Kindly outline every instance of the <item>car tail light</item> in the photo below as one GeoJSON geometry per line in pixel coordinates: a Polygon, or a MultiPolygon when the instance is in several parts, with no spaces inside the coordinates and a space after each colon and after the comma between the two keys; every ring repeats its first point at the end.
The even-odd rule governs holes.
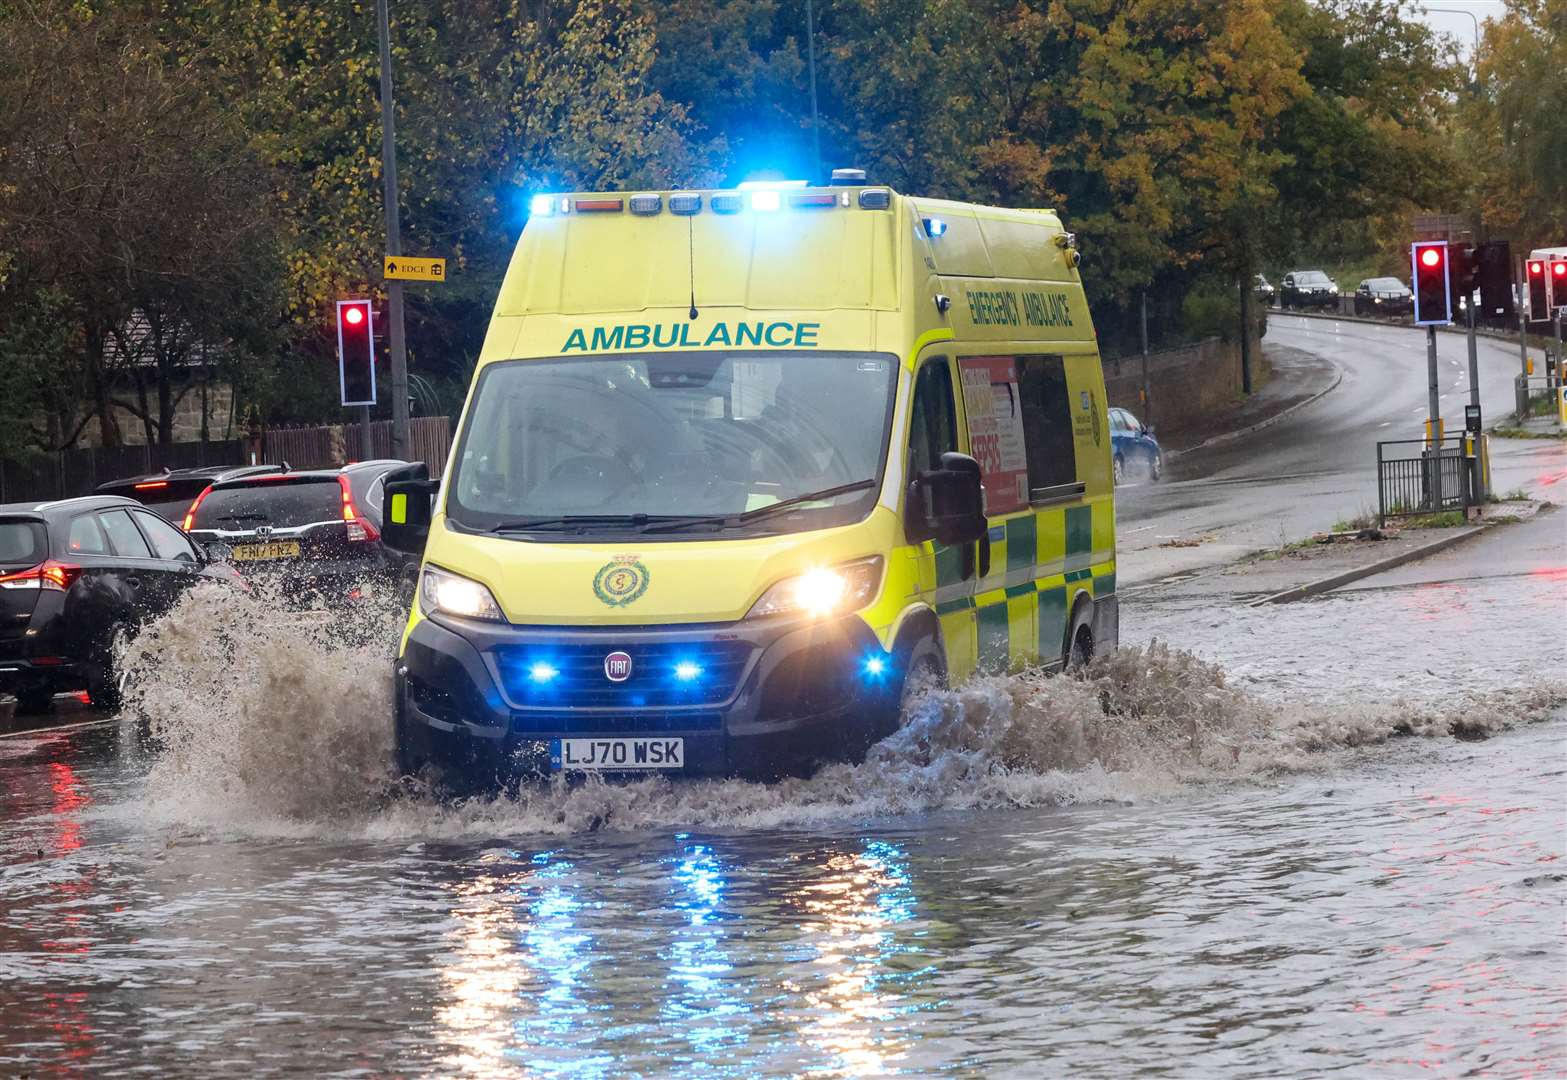
{"type": "Polygon", "coordinates": [[[198,509],[204,500],[213,490],[212,486],[208,484],[197,496],[193,501],[186,514],[183,521],[183,530],[187,532],[192,531],[195,516],[198,509]]]}
{"type": "Polygon", "coordinates": [[[353,499],[350,485],[346,476],[339,474],[338,479],[342,494],[342,517],[346,526],[347,539],[352,542],[375,541],[379,539],[379,533],[372,524],[359,513],[353,499]]]}
{"type": "Polygon", "coordinates": [[[49,560],[31,569],[0,577],[0,589],[30,589],[66,592],[82,573],[80,566],[49,560]]]}

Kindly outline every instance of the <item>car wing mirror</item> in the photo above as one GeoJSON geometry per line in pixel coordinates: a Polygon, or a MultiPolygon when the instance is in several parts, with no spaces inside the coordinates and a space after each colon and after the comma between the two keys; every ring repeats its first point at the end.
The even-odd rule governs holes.
{"type": "Polygon", "coordinates": [[[942,455],[940,468],[920,473],[910,485],[905,513],[905,529],[912,543],[932,539],[947,545],[960,545],[976,542],[985,536],[988,528],[985,512],[982,472],[977,460],[966,454],[949,452],[942,455]]]}
{"type": "Polygon", "coordinates": [[[381,533],[383,543],[394,550],[409,554],[422,554],[426,543],[433,514],[435,498],[439,490],[439,481],[430,479],[427,465],[421,462],[390,471],[385,476],[384,512],[381,533]]]}
{"type": "Polygon", "coordinates": [[[226,563],[232,560],[233,546],[221,541],[213,540],[200,544],[201,550],[206,562],[211,563],[226,563]]]}

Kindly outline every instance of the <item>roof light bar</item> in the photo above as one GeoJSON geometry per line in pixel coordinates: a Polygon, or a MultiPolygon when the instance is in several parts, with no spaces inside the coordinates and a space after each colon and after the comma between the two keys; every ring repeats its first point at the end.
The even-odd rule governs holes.
{"type": "Polygon", "coordinates": [[[756,212],[768,212],[777,211],[781,205],[781,197],[779,191],[772,189],[763,189],[750,191],[750,208],[756,212]]]}
{"type": "Polygon", "coordinates": [[[555,196],[547,194],[536,194],[530,201],[530,216],[537,217],[549,217],[555,212],[556,206],[555,196]]]}
{"type": "Polygon", "coordinates": [[[629,208],[631,213],[641,215],[655,215],[661,212],[663,202],[662,196],[655,194],[644,194],[629,197],[629,208]]]}
{"type": "Polygon", "coordinates": [[[713,194],[709,201],[710,208],[716,213],[727,214],[738,213],[743,207],[743,199],[740,194],[713,194]]]}
{"type": "Polygon", "coordinates": [[[835,206],[839,200],[835,193],[811,193],[809,194],[797,194],[791,195],[789,201],[792,208],[829,208],[835,206]]]}
{"type": "Polygon", "coordinates": [[[858,198],[859,208],[868,210],[881,210],[890,208],[890,191],[886,189],[868,189],[860,192],[858,198]]]}
{"type": "Polygon", "coordinates": [[[672,214],[681,215],[692,215],[700,211],[703,197],[697,193],[676,193],[669,196],[669,209],[672,214]]]}
{"type": "Polygon", "coordinates": [[[621,212],[624,207],[624,200],[620,198],[577,198],[574,203],[574,208],[578,213],[589,212],[621,212]]]}

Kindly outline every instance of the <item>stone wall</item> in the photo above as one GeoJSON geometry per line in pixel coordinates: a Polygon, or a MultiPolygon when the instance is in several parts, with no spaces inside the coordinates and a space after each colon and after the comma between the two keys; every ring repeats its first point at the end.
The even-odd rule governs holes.
{"type": "MultiPolygon", "coordinates": [[[[1150,352],[1148,363],[1151,404],[1142,401],[1142,362],[1139,354],[1105,361],[1103,366],[1109,405],[1126,409],[1164,434],[1202,425],[1204,418],[1234,405],[1242,396],[1240,343],[1214,337],[1180,348],[1150,352]]],[[[1265,380],[1259,339],[1252,342],[1254,390],[1265,380]]]]}

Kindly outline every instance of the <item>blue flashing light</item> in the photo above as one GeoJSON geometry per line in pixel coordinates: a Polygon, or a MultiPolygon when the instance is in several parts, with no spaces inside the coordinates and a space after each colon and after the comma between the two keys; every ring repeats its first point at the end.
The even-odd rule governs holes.
{"type": "Polygon", "coordinates": [[[781,197],[779,191],[771,189],[752,191],[750,195],[750,205],[752,210],[758,212],[770,212],[779,210],[781,205],[781,197]]]}
{"type": "Polygon", "coordinates": [[[683,661],[676,664],[674,671],[675,678],[682,682],[690,682],[699,678],[704,673],[701,665],[691,661],[683,661]]]}
{"type": "Polygon", "coordinates": [[[559,676],[559,670],[554,666],[545,662],[535,662],[529,669],[529,678],[532,683],[541,685],[550,683],[559,676]]]}
{"type": "Polygon", "coordinates": [[[923,219],[924,228],[928,237],[934,238],[938,238],[943,235],[947,231],[948,225],[943,219],[935,217],[928,217],[923,219]]]}
{"type": "Polygon", "coordinates": [[[889,672],[891,665],[889,660],[884,654],[874,653],[864,659],[862,671],[867,681],[877,682],[882,680],[889,672]]]}
{"type": "Polygon", "coordinates": [[[807,181],[802,179],[796,180],[755,180],[743,181],[738,185],[738,189],[744,191],[778,190],[807,187],[807,181]]]}
{"type": "Polygon", "coordinates": [[[532,197],[530,204],[530,216],[545,217],[553,215],[555,202],[554,196],[547,194],[537,194],[532,197]]]}

